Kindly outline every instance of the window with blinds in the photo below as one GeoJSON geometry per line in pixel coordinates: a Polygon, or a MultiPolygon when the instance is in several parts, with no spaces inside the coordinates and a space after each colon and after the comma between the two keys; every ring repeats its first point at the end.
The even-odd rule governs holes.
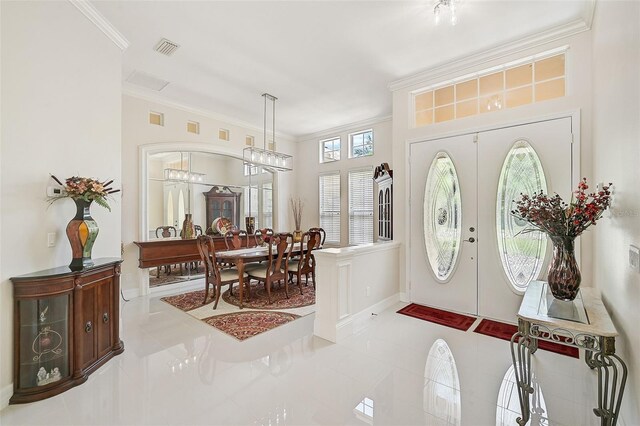
{"type": "Polygon", "coordinates": [[[337,172],[319,176],[319,206],[320,226],[326,231],[326,239],[325,243],[331,243],[340,244],[340,174],[337,172]]]}
{"type": "Polygon", "coordinates": [[[373,208],[373,170],[370,168],[351,171],[349,173],[349,244],[353,245],[369,243],[373,242],[373,217],[374,213],[373,208]]]}
{"type": "Polygon", "coordinates": [[[262,202],[263,208],[263,220],[262,222],[266,228],[273,228],[273,206],[272,199],[273,201],[272,193],[273,195],[272,187],[272,183],[264,183],[262,188],[263,194],[263,198],[262,202]]]}
{"type": "MultiPolygon", "coordinates": [[[[255,217],[255,229],[260,229],[261,224],[259,214],[259,192],[258,187],[253,185],[250,187],[245,187],[243,190],[244,204],[245,212],[245,216],[251,216],[255,217]]],[[[239,225],[240,228],[244,228],[245,226],[239,225]]]]}

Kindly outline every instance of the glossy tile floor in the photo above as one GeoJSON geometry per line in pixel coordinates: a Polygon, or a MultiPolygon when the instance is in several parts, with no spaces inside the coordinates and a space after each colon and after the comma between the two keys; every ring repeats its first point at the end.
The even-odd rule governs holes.
{"type": "MultiPolygon", "coordinates": [[[[333,344],[312,335],[314,313],[241,343],[154,297],[128,301],[122,305],[122,336],[126,350],[93,374],[86,383],[55,397],[35,403],[7,407],[0,414],[0,425],[142,425],[146,424],[215,425],[491,425],[514,424],[519,406],[514,386],[508,342],[470,332],[463,332],[394,313],[406,304],[399,303],[358,325],[358,332],[343,343],[333,344]]],[[[535,391],[532,406],[535,411],[531,424],[592,425],[599,424],[592,411],[596,396],[596,377],[583,361],[539,350],[534,356],[535,391]]]]}

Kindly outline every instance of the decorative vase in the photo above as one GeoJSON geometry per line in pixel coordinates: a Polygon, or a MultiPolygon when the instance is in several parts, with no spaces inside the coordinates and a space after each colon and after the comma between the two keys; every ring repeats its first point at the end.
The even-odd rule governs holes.
{"type": "Polygon", "coordinates": [[[192,214],[186,213],[185,216],[180,234],[181,239],[191,239],[195,238],[195,226],[194,226],[192,218],[192,214]]]}
{"type": "Polygon", "coordinates": [[[293,233],[293,241],[296,242],[300,242],[302,239],[302,231],[300,230],[295,230],[293,233]]]}
{"type": "Polygon", "coordinates": [[[581,275],[574,254],[574,249],[575,237],[561,236],[550,236],[553,244],[553,255],[549,267],[547,281],[550,289],[554,297],[559,300],[568,301],[574,300],[578,293],[581,280],[581,275]]]}
{"type": "Polygon", "coordinates": [[[90,214],[90,206],[93,201],[86,201],[82,199],[74,199],[77,210],[75,217],[69,222],[66,229],[66,233],[71,245],[72,253],[72,260],[69,266],[70,270],[81,270],[86,267],[94,265],[91,258],[92,248],[99,232],[99,228],[97,224],[90,214]]]}
{"type": "Polygon", "coordinates": [[[251,216],[246,216],[245,219],[246,232],[249,234],[254,234],[255,230],[255,217],[251,216]]]}

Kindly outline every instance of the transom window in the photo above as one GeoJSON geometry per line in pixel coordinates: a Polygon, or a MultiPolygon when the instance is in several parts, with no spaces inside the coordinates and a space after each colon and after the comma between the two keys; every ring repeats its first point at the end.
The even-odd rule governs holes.
{"type": "Polygon", "coordinates": [[[565,96],[565,53],[550,56],[548,52],[541,59],[540,55],[478,73],[472,76],[468,75],[451,84],[436,86],[413,94],[415,128],[431,124],[520,106],[565,96]]]}
{"type": "Polygon", "coordinates": [[[365,131],[354,133],[349,135],[349,157],[352,158],[367,156],[373,155],[374,149],[373,134],[373,130],[370,129],[365,131]]]}
{"type": "Polygon", "coordinates": [[[340,160],[340,151],[341,141],[340,137],[335,137],[337,138],[333,138],[320,141],[320,162],[323,163],[331,162],[340,160]]]}

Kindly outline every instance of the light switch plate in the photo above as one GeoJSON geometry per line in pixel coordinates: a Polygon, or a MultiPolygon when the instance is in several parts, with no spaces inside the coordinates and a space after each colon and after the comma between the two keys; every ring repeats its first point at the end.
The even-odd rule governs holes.
{"type": "Polygon", "coordinates": [[[629,250],[629,265],[634,271],[639,272],[640,272],[640,249],[634,245],[630,245],[629,250]]]}
{"type": "Polygon", "coordinates": [[[47,236],[47,247],[53,247],[55,246],[56,238],[56,233],[54,232],[52,233],[48,233],[47,236]]]}

